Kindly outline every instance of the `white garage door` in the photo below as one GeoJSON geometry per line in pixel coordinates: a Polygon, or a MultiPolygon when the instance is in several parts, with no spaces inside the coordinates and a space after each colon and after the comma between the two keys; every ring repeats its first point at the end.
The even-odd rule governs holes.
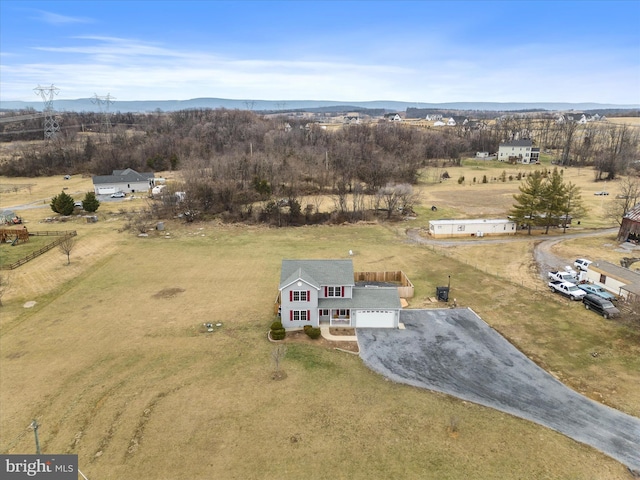
{"type": "Polygon", "coordinates": [[[360,310],[356,312],[356,328],[395,328],[395,318],[396,312],[387,310],[360,310]]]}
{"type": "Polygon", "coordinates": [[[116,188],[114,187],[98,187],[98,191],[97,194],[101,195],[112,194],[116,192],[116,188]]]}

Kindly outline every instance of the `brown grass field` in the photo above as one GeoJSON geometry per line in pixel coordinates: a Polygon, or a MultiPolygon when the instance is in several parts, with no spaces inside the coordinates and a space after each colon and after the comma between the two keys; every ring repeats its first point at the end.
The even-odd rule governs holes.
{"type": "MultiPolygon", "coordinates": [[[[89,178],[0,179],[0,184],[36,184],[0,197],[2,208],[31,203],[42,207],[20,211],[30,230],[77,229],[77,241],[69,265],[57,248],[9,273],[10,290],[4,295],[0,319],[0,452],[5,453],[34,453],[33,433],[27,426],[37,418],[43,453],[78,453],[80,470],[91,479],[302,479],[381,479],[386,478],[429,479],[629,479],[626,467],[596,451],[539,425],[441,394],[392,383],[365,368],[357,356],[334,350],[326,343],[290,342],[282,366],[287,378],[272,381],[271,344],[267,340],[282,258],[347,258],[351,248],[356,270],[403,269],[417,288],[409,308],[434,307],[428,300],[451,274],[453,295],[461,306],[470,307],[532,359],[573,388],[596,400],[636,416],[640,415],[640,333],[621,324],[609,322],[548,292],[533,270],[532,246],[539,236],[505,244],[478,244],[445,248],[410,244],[404,233],[406,228],[426,226],[431,218],[505,215],[519,182],[457,185],[458,176],[499,175],[505,167],[471,163],[448,170],[452,178],[442,183],[423,181],[417,219],[400,223],[305,227],[280,229],[209,222],[188,225],[167,221],[167,230],[141,239],[131,232],[121,232],[126,213],[144,206],[144,198],[101,205],[98,223],[88,224],[80,216],[63,223],[40,223],[49,216],[48,199],[65,187],[79,198],[92,187],[89,178]],[[223,323],[212,333],[202,330],[204,322],[223,323]],[[38,302],[31,308],[22,307],[28,301],[38,302]]],[[[611,226],[603,212],[616,193],[616,183],[608,184],[609,198],[592,196],[601,188],[589,170],[566,170],[565,177],[581,186],[589,212],[579,229],[611,226]]],[[[568,260],[581,255],[617,260],[612,238],[601,237],[563,242],[554,250],[568,260]]]]}

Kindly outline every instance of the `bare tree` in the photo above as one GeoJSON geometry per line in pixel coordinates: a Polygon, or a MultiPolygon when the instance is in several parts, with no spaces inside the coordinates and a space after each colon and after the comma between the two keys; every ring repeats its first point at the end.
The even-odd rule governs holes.
{"type": "Polygon", "coordinates": [[[628,176],[623,178],[620,184],[620,192],[613,201],[611,201],[607,209],[606,216],[620,225],[622,224],[622,220],[629,210],[633,208],[640,200],[640,180],[635,177],[628,176]]]}
{"type": "Polygon", "coordinates": [[[67,235],[63,239],[59,244],[58,247],[61,252],[67,256],[68,263],[66,264],[69,265],[70,263],[70,254],[73,249],[75,245],[75,238],[71,236],[67,235]]]}
{"type": "Polygon", "coordinates": [[[570,161],[570,154],[572,146],[575,133],[579,124],[576,122],[569,120],[562,124],[561,125],[561,130],[563,137],[562,141],[563,141],[562,153],[560,163],[562,165],[569,165],[570,161]]]}
{"type": "Polygon", "coordinates": [[[381,202],[386,206],[387,214],[387,218],[390,218],[394,211],[399,206],[411,204],[411,198],[413,194],[412,187],[407,184],[397,184],[399,185],[389,184],[379,190],[376,195],[380,198],[381,202]]]}
{"type": "Polygon", "coordinates": [[[273,360],[275,366],[275,370],[274,374],[277,376],[281,375],[280,366],[281,362],[284,358],[286,356],[287,350],[286,346],[282,344],[278,344],[272,351],[271,356],[273,360]]]}

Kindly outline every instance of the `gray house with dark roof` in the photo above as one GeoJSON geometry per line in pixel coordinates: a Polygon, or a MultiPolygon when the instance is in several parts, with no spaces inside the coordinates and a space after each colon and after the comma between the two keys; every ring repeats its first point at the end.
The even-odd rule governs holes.
{"type": "Polygon", "coordinates": [[[279,288],[280,315],[285,329],[299,328],[309,325],[316,327],[323,325],[359,328],[398,328],[401,305],[398,288],[372,285],[355,284],[352,260],[283,260],[279,288]]]}
{"type": "Polygon", "coordinates": [[[154,184],[155,175],[153,172],[139,173],[132,169],[128,168],[124,170],[113,170],[112,175],[96,176],[92,177],[95,195],[101,195],[110,194],[118,192],[132,193],[139,192],[147,192],[154,184]]]}

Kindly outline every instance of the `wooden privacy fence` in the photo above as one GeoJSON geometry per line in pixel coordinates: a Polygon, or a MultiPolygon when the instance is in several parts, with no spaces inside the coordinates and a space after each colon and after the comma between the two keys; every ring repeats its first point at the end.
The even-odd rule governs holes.
{"type": "Polygon", "coordinates": [[[405,274],[401,271],[383,271],[381,272],[354,272],[354,280],[357,282],[379,282],[399,284],[398,290],[400,298],[413,298],[414,294],[414,286],[405,274]]]}
{"type": "Polygon", "coordinates": [[[0,265],[0,270],[13,270],[33,259],[54,248],[68,238],[78,235],[76,231],[67,231],[49,232],[43,231],[45,232],[29,232],[29,236],[56,236],[60,237],[48,244],[38,250],[31,253],[19,260],[11,264],[5,265],[0,265]]]}

